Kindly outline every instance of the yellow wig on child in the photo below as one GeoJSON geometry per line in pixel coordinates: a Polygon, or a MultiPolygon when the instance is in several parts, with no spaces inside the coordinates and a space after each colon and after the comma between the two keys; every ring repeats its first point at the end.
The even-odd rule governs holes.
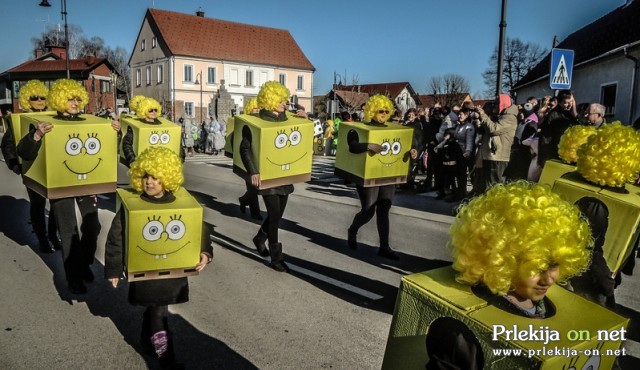
{"type": "Polygon", "coordinates": [[[618,122],[606,125],[588,138],[587,142],[578,149],[577,170],[586,180],[601,186],[622,187],[625,183],[632,182],[637,178],[640,171],[640,134],[631,127],[625,126],[618,122]]]}
{"type": "Polygon", "coordinates": [[[375,117],[376,113],[380,110],[388,110],[392,114],[394,110],[393,102],[387,97],[383,95],[378,94],[369,98],[365,105],[364,110],[364,122],[369,122],[375,117]]]}
{"type": "Polygon", "coordinates": [[[152,109],[157,109],[157,114],[159,117],[162,113],[162,109],[160,103],[154,99],[149,97],[146,97],[138,102],[137,103],[135,111],[138,118],[143,119],[145,118],[148,112],[152,109]]]}
{"type": "Polygon", "coordinates": [[[253,110],[258,108],[257,98],[251,98],[251,99],[247,101],[246,105],[245,105],[243,113],[249,115],[247,114],[251,114],[253,110]]]}
{"type": "Polygon", "coordinates": [[[510,289],[512,282],[518,277],[527,278],[557,265],[560,271],[560,281],[564,281],[586,270],[590,259],[590,249],[593,243],[589,226],[577,207],[565,201],[547,187],[524,181],[519,181],[507,185],[499,184],[461,207],[450,230],[451,239],[450,244],[454,258],[453,268],[458,272],[457,281],[471,285],[483,283],[495,294],[505,295],[510,289]]]}
{"type": "Polygon", "coordinates": [[[31,109],[30,98],[33,96],[37,96],[46,98],[48,94],[49,90],[45,84],[38,80],[30,80],[24,85],[20,88],[19,95],[19,103],[23,110],[27,111],[31,109]]]}
{"type": "Polygon", "coordinates": [[[288,89],[283,85],[276,81],[269,81],[264,83],[258,94],[257,99],[257,104],[260,109],[264,109],[270,111],[274,111],[278,108],[279,104],[285,102],[289,99],[290,93],[288,89]]]}
{"type": "Polygon", "coordinates": [[[142,95],[136,95],[130,100],[129,105],[130,110],[137,112],[138,110],[139,103],[143,100],[146,99],[146,96],[142,95]]]}
{"type": "Polygon", "coordinates": [[[596,133],[596,128],[593,126],[588,126],[576,125],[567,129],[560,139],[558,147],[558,156],[565,162],[571,164],[576,163],[578,158],[577,153],[578,148],[587,141],[590,136],[596,133]]]}
{"type": "Polygon", "coordinates": [[[79,110],[82,110],[87,104],[89,100],[89,96],[86,90],[82,84],[74,80],[68,79],[60,79],[55,81],[51,88],[47,97],[47,105],[58,112],[65,112],[68,108],[68,101],[73,98],[79,98],[79,110]]]}
{"type": "Polygon", "coordinates": [[[131,186],[137,191],[142,192],[144,188],[144,176],[150,175],[161,181],[165,190],[174,192],[181,186],[184,181],[182,162],[177,154],[167,147],[157,146],[150,147],[143,151],[131,165],[129,172],[131,186]]]}

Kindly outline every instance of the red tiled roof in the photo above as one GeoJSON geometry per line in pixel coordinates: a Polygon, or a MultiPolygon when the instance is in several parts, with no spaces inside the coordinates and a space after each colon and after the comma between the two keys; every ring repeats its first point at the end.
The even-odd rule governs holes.
{"type": "Polygon", "coordinates": [[[438,94],[418,95],[420,100],[422,104],[420,104],[421,107],[430,108],[434,106],[437,101],[443,105],[445,105],[447,101],[449,101],[455,97],[459,101],[455,104],[460,104],[470,95],[467,93],[459,93],[454,96],[450,96],[451,94],[438,94]]]}
{"type": "Polygon", "coordinates": [[[364,92],[360,92],[348,90],[335,90],[335,93],[346,103],[353,107],[358,108],[367,102],[369,98],[369,94],[364,92]]]}
{"type": "Polygon", "coordinates": [[[347,91],[357,91],[371,95],[377,94],[388,95],[392,98],[398,97],[402,91],[406,87],[408,87],[409,91],[413,94],[417,96],[412,88],[408,82],[396,82],[392,83],[365,84],[359,85],[340,85],[337,90],[347,91]]]}
{"type": "Polygon", "coordinates": [[[168,48],[173,55],[198,57],[210,59],[271,65],[315,71],[314,67],[304,54],[290,33],[286,30],[264,27],[190,15],[176,12],[154,9],[148,9],[147,18],[152,26],[156,27],[168,48]]]}
{"type": "MultiPolygon", "coordinates": [[[[621,6],[595,21],[574,32],[559,44],[556,48],[574,50],[574,65],[590,60],[622,46],[640,41],[640,1],[636,0],[621,6]]],[[[549,74],[550,68],[550,53],[514,85],[516,88],[549,74]]]]}
{"type": "MultiPolygon", "coordinates": [[[[5,72],[14,73],[52,72],[65,71],[66,69],[66,61],[63,59],[49,59],[45,60],[31,60],[21,64],[5,72]]],[[[70,67],[70,71],[81,71],[93,69],[102,63],[108,63],[107,58],[83,58],[79,59],[72,59],[69,61],[70,67]]]]}

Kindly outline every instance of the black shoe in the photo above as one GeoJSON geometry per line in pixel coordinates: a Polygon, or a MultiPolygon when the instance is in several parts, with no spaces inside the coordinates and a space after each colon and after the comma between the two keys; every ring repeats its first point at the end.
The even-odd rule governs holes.
{"type": "Polygon", "coordinates": [[[252,239],[253,243],[257,250],[260,256],[266,257],[270,255],[269,251],[266,246],[266,242],[268,238],[268,235],[262,231],[261,227],[256,236],[252,239]]]}
{"type": "Polygon", "coordinates": [[[239,203],[240,211],[243,215],[244,214],[246,213],[246,209],[247,205],[242,202],[241,198],[239,198],[239,203]]]}
{"type": "Polygon", "coordinates": [[[89,282],[93,282],[95,278],[93,273],[90,267],[88,265],[85,270],[82,272],[80,276],[82,281],[89,282]]]}
{"type": "Polygon", "coordinates": [[[355,250],[357,249],[357,233],[354,233],[349,230],[348,231],[348,238],[347,243],[350,249],[355,250]]]}
{"type": "Polygon", "coordinates": [[[87,289],[83,282],[80,280],[72,280],[68,281],[68,286],[71,293],[76,294],[85,294],[87,293],[87,289]]]}
{"type": "Polygon", "coordinates": [[[44,239],[40,239],[38,243],[38,247],[39,251],[46,254],[50,254],[55,252],[48,240],[45,237],[44,239]]]}
{"type": "Polygon", "coordinates": [[[378,256],[394,260],[399,260],[399,255],[393,251],[390,247],[385,247],[387,248],[380,247],[378,252],[378,256]]]}
{"type": "Polygon", "coordinates": [[[269,265],[270,267],[279,272],[288,272],[290,271],[288,267],[284,261],[273,261],[269,263],[269,265]]]}
{"type": "Polygon", "coordinates": [[[271,261],[269,264],[270,267],[279,272],[289,272],[289,268],[284,261],[284,256],[282,252],[282,243],[269,243],[269,253],[271,257],[271,261]]]}

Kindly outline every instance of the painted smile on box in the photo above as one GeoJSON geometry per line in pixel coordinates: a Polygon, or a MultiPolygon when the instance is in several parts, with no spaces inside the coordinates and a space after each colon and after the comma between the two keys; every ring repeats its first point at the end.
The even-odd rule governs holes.
{"type": "Polygon", "coordinates": [[[68,156],[63,162],[66,168],[72,173],[76,175],[78,180],[86,180],[88,174],[96,170],[102,161],[102,157],[95,157],[100,151],[101,147],[101,143],[96,134],[90,133],[84,142],[80,138],[78,134],[69,135],[69,139],[65,144],[65,151],[68,156]]]}
{"type": "MultiPolygon", "coordinates": [[[[154,256],[155,259],[161,259],[159,258],[165,259],[169,257],[167,256],[178,252],[184,248],[192,242],[188,241],[187,243],[174,250],[167,252],[157,253],[146,250],[139,245],[135,246],[143,252],[149,255],[154,256]]],[[[152,248],[157,249],[157,245],[152,248]]]]}
{"type": "Polygon", "coordinates": [[[290,169],[290,165],[296,163],[307,155],[306,151],[302,156],[295,160],[287,163],[277,163],[273,161],[269,158],[267,157],[266,159],[272,164],[281,168],[282,171],[286,171],[290,169]]]}

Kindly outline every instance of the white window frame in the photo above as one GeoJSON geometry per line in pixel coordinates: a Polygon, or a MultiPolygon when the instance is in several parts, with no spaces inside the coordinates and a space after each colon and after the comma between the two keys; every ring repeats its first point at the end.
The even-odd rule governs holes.
{"type": "Polygon", "coordinates": [[[304,75],[297,75],[296,88],[297,91],[304,91],[304,75]]]}
{"type": "Polygon", "coordinates": [[[152,39],[152,48],[156,48],[157,44],[157,37],[154,36],[152,39]]]}
{"type": "Polygon", "coordinates": [[[618,81],[612,81],[614,82],[609,82],[601,84],[600,87],[600,104],[602,104],[605,108],[605,116],[611,116],[615,115],[616,111],[616,105],[618,94],[618,81]],[[615,85],[615,91],[614,104],[613,106],[609,106],[605,105],[604,98],[604,89],[610,87],[615,85]]]}
{"type": "Polygon", "coordinates": [[[279,73],[278,80],[282,85],[286,86],[287,78],[287,74],[285,73],[279,73]]]}
{"type": "Polygon", "coordinates": [[[147,66],[146,69],[146,84],[147,86],[151,85],[152,81],[152,79],[151,66],[147,66]]]}
{"type": "Polygon", "coordinates": [[[254,71],[252,70],[246,70],[245,73],[245,87],[254,87],[254,71]]]}
{"type": "Polygon", "coordinates": [[[162,64],[161,64],[157,66],[157,84],[162,84],[163,82],[163,71],[164,69],[162,64]]]}
{"type": "Polygon", "coordinates": [[[137,68],[139,69],[136,69],[136,87],[140,87],[141,85],[141,69],[137,68]]]}
{"type": "Polygon", "coordinates": [[[229,86],[239,86],[239,80],[238,82],[239,74],[239,70],[236,68],[234,68],[230,70],[230,81],[229,86]]]}
{"type": "Polygon", "coordinates": [[[141,51],[145,51],[146,47],[146,39],[142,39],[141,42],[141,51]]]}
{"type": "Polygon", "coordinates": [[[217,83],[217,67],[209,67],[207,68],[208,74],[207,73],[208,76],[207,83],[212,85],[217,83]]]}
{"type": "Polygon", "coordinates": [[[192,64],[184,64],[183,67],[183,81],[185,82],[194,83],[194,79],[193,81],[194,75],[194,65],[192,64]],[[190,76],[187,76],[187,74],[190,74],[190,76]],[[186,71],[189,70],[188,72],[186,71]],[[188,79],[186,78],[189,77],[188,79]]]}
{"type": "Polygon", "coordinates": [[[194,102],[185,102],[184,105],[184,109],[185,115],[192,118],[195,117],[195,106],[194,102]]]}

